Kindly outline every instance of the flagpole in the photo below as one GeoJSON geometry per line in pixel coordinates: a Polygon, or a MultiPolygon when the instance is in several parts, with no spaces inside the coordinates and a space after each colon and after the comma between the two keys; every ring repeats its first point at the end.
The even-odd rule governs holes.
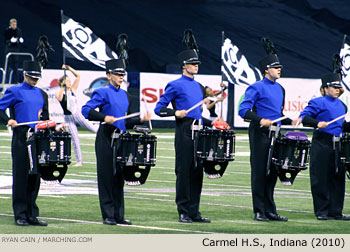
{"type": "MultiPolygon", "coordinates": [[[[66,65],[65,48],[64,50],[63,43],[63,37],[61,34],[62,47],[63,64],[64,65],[66,65]]],[[[65,91],[65,95],[67,101],[67,89],[65,81],[66,79],[66,68],[62,69],[64,70],[64,78],[63,76],[65,91]]],[[[62,9],[60,10],[61,16],[61,33],[62,35],[63,33],[62,29],[63,19],[63,11],[62,9]]],[[[66,102],[68,103],[68,101],[66,102]]],[[[68,104],[67,105],[68,108],[68,104]]]]}
{"type": "Polygon", "coordinates": [[[343,41],[341,48],[343,47],[346,41],[346,39],[347,35],[345,33],[343,41]]]}
{"type": "MultiPolygon", "coordinates": [[[[221,56],[220,56],[222,62],[222,60],[222,49],[224,42],[224,31],[222,31],[222,37],[221,52],[221,56]]],[[[220,109],[221,107],[220,114],[220,118],[222,118],[223,110],[223,101],[221,101],[221,104],[220,109]]],[[[221,70],[221,83],[223,83],[223,71],[221,70]]],[[[221,95],[223,98],[223,92],[224,88],[222,85],[221,90],[221,95]]],[[[221,61],[221,67],[222,69],[222,63],[221,61]]]]}

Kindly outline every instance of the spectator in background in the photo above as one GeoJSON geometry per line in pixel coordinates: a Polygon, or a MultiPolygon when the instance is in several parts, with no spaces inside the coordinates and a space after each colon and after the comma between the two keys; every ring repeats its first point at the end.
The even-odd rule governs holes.
{"type": "Polygon", "coordinates": [[[96,133],[98,129],[98,125],[93,125],[90,121],[86,120],[80,112],[81,108],[78,108],[77,98],[76,93],[80,80],[80,75],[76,70],[71,67],[67,65],[63,65],[62,68],[70,71],[74,75],[75,79],[72,85],[70,79],[67,75],[60,77],[59,82],[60,90],[56,93],[56,97],[60,103],[64,113],[64,118],[66,125],[67,131],[71,133],[73,146],[77,161],[74,167],[78,167],[82,166],[83,161],[82,156],[76,123],[90,131],[96,133]]]}
{"type": "MultiPolygon", "coordinates": [[[[15,18],[11,18],[9,23],[9,27],[5,30],[4,34],[5,46],[5,58],[6,60],[6,55],[10,52],[20,52],[24,41],[21,29],[17,27],[17,21],[15,18]]],[[[12,78],[12,83],[18,84],[18,57],[17,55],[13,55],[8,58],[8,70],[10,67],[13,71],[12,78]]],[[[6,76],[8,76],[9,71],[7,71],[6,76]]]]}

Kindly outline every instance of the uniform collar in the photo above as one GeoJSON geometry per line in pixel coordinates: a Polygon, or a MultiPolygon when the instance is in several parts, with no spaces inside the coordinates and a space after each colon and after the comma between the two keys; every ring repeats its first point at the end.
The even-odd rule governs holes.
{"type": "Polygon", "coordinates": [[[23,82],[23,87],[29,89],[31,89],[35,87],[36,86],[33,86],[27,83],[28,82],[23,82]]]}
{"type": "Polygon", "coordinates": [[[330,96],[325,94],[325,96],[324,96],[327,100],[332,101],[334,101],[339,98],[335,98],[331,97],[330,96]]]}
{"type": "Polygon", "coordinates": [[[273,84],[277,82],[274,82],[265,77],[264,77],[263,81],[268,84],[273,84]]]}
{"type": "Polygon", "coordinates": [[[190,77],[183,75],[182,74],[182,78],[186,79],[184,80],[194,81],[194,78],[190,78],[190,77]]]}
{"type": "Polygon", "coordinates": [[[109,84],[109,88],[110,88],[118,92],[120,89],[120,85],[119,88],[116,87],[110,83],[109,84]]]}

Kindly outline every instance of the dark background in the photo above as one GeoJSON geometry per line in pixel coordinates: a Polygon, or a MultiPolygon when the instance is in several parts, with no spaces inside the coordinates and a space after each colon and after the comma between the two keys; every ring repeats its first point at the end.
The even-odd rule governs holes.
{"type": "MultiPolygon", "coordinates": [[[[331,70],[331,60],[334,53],[338,53],[342,44],[344,34],[350,34],[350,0],[245,0],[189,0],[183,1],[131,0],[123,1],[101,0],[57,0],[53,1],[45,0],[1,0],[0,20],[3,30],[8,26],[9,19],[15,17],[18,21],[18,27],[22,29],[25,44],[23,49],[34,54],[38,39],[41,35],[46,35],[56,52],[49,54],[49,64],[47,68],[59,69],[62,64],[61,34],[60,25],[60,10],[63,9],[65,15],[88,26],[94,33],[105,41],[114,52],[118,34],[125,33],[129,36],[129,59],[130,63],[127,70],[131,72],[172,72],[175,67],[176,54],[187,48],[182,44],[183,32],[186,28],[191,28],[196,38],[200,52],[200,58],[202,62],[199,74],[220,74],[221,36],[222,30],[236,44],[251,64],[256,64],[265,54],[260,42],[261,36],[267,36],[273,41],[280,56],[280,61],[284,64],[283,77],[316,78],[331,70]]],[[[67,59],[67,63],[79,70],[83,69],[102,70],[92,64],[71,59],[67,59]]],[[[4,41],[1,39],[0,50],[4,50],[4,41]]],[[[0,66],[4,66],[4,56],[2,58],[0,66]]]]}

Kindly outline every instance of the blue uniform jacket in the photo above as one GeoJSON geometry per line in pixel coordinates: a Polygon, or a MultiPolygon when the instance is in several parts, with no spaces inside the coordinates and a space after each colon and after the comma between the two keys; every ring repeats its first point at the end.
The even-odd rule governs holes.
{"type": "MultiPolygon", "coordinates": [[[[47,93],[44,93],[39,87],[32,86],[25,82],[21,84],[17,85],[7,88],[5,92],[4,97],[0,99],[0,110],[2,111],[1,116],[2,120],[7,122],[9,119],[6,115],[5,110],[10,107],[11,114],[11,118],[15,119],[18,123],[22,123],[41,120],[42,119],[48,119],[47,94],[45,98],[43,95],[47,93]],[[45,112],[45,118],[41,117],[45,112]]],[[[35,124],[31,124],[30,127],[35,129],[35,124]]]]}
{"type": "MultiPolygon", "coordinates": [[[[125,116],[127,112],[129,107],[129,103],[128,96],[125,90],[116,87],[111,84],[107,85],[109,86],[103,88],[99,88],[93,91],[91,98],[82,108],[82,113],[84,117],[90,120],[103,121],[106,114],[107,115],[117,117],[125,116]],[[100,112],[99,113],[95,111],[95,108],[99,108],[100,112]]],[[[126,131],[125,120],[122,120],[116,121],[113,125],[121,130],[126,131]]]]}
{"type": "MultiPolygon", "coordinates": [[[[333,98],[327,95],[312,99],[300,114],[299,118],[301,116],[303,120],[305,116],[309,116],[317,120],[318,122],[323,121],[327,122],[332,120],[346,113],[347,109],[343,102],[337,98],[333,98]]],[[[339,136],[342,132],[342,129],[344,118],[329,125],[323,129],[319,129],[319,131],[328,133],[335,136],[339,136]]]]}
{"type": "MultiPolygon", "coordinates": [[[[284,91],[282,86],[278,82],[273,82],[266,78],[253,84],[248,87],[245,93],[245,97],[239,107],[239,114],[242,118],[247,119],[246,116],[247,111],[252,111],[256,113],[258,117],[255,119],[259,120],[262,118],[267,119],[274,120],[281,117],[284,104],[284,91]]],[[[282,122],[277,122],[280,124],[282,122]]]]}
{"type": "MultiPolygon", "coordinates": [[[[155,107],[154,111],[157,115],[162,116],[170,116],[174,115],[176,110],[187,110],[198,103],[204,99],[203,95],[203,91],[200,84],[192,78],[182,75],[179,79],[172,81],[168,83],[165,89],[165,93],[161,96],[155,107]],[[169,109],[166,111],[165,109],[171,101],[175,101],[175,106],[173,110],[169,109]]],[[[201,105],[188,113],[186,117],[197,119],[202,119],[201,110],[201,105]]]]}

